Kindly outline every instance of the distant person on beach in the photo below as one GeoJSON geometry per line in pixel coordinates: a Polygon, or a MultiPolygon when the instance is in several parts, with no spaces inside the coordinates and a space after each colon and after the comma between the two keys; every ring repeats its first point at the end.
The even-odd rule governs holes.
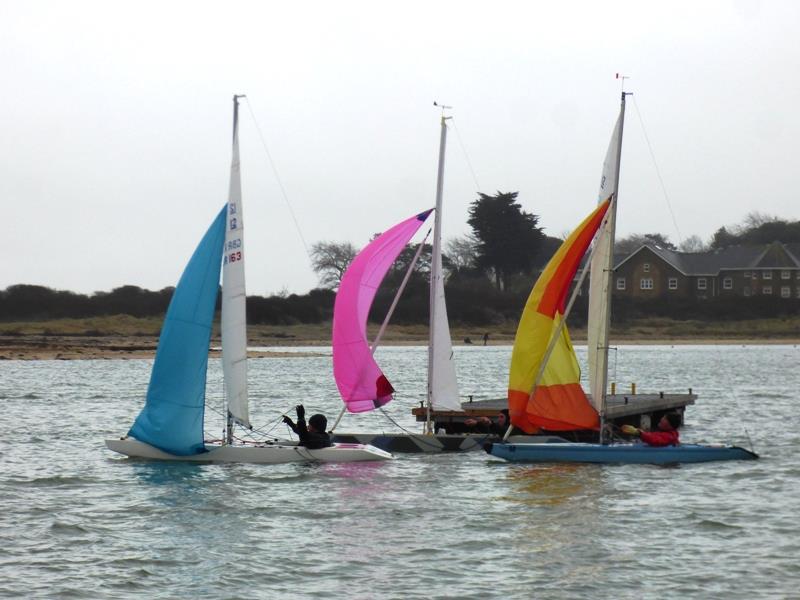
{"type": "Polygon", "coordinates": [[[326,432],[327,420],[325,416],[318,413],[311,416],[306,426],[305,417],[305,407],[301,404],[296,406],[296,412],[298,421],[296,425],[288,415],[283,416],[283,422],[286,423],[299,438],[299,444],[310,449],[318,449],[332,446],[329,434],[326,432]]]}
{"type": "Polygon", "coordinates": [[[470,338],[469,337],[465,337],[464,340],[464,344],[472,344],[472,342],[470,338]]]}
{"type": "Polygon", "coordinates": [[[486,346],[489,339],[489,334],[488,332],[484,334],[483,339],[483,345],[486,346]]]}
{"type": "Polygon", "coordinates": [[[679,445],[679,434],[677,430],[681,423],[681,416],[676,412],[665,413],[658,423],[656,431],[648,432],[629,425],[623,425],[621,429],[623,433],[640,437],[642,442],[650,446],[658,447],[675,446],[679,445]]]}
{"type": "MultiPolygon", "coordinates": [[[[502,409],[498,414],[494,422],[490,418],[483,416],[476,419],[472,418],[464,420],[465,427],[472,428],[480,432],[503,437],[505,434],[510,424],[510,418],[508,409],[502,409]]],[[[517,433],[513,431],[511,433],[517,433]]]]}

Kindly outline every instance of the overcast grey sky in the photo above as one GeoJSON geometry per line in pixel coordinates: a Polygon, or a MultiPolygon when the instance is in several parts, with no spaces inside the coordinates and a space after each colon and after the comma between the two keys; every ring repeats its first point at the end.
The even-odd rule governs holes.
{"type": "Polygon", "coordinates": [[[306,291],[317,283],[250,114],[252,108],[307,243],[331,239],[363,245],[373,234],[434,203],[439,117],[433,100],[453,105],[445,185],[444,238],[467,233],[467,208],[478,192],[517,191],[525,210],[538,214],[547,234],[559,235],[575,226],[594,206],[604,154],[618,110],[620,87],[615,71],[631,76],[625,88],[632,92],[623,147],[618,235],[659,231],[676,241],[693,234],[706,239],[721,225],[739,223],[751,210],[800,220],[800,204],[795,190],[800,132],[800,1],[429,2],[113,2],[0,0],[0,61],[4,93],[0,97],[0,196],[6,217],[2,220],[0,288],[22,282],[88,293],[132,283],[152,290],[175,284],[197,242],[227,197],[230,156],[231,95],[247,93],[240,126],[249,294],[306,291]],[[657,173],[644,133],[656,157],[657,173]]]}

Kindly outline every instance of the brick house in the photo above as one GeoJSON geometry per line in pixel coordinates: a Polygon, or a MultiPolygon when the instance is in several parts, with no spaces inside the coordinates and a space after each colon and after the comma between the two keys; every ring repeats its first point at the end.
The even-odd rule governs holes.
{"type": "Polygon", "coordinates": [[[747,297],[761,295],[770,295],[786,298],[800,298],[800,243],[784,244],[779,241],[769,244],[750,246],[733,246],[715,251],[700,253],[689,253],[667,250],[651,244],[644,245],[629,255],[615,258],[616,265],[612,284],[615,295],[637,299],[651,299],[664,296],[704,299],[729,296],[747,297]]]}

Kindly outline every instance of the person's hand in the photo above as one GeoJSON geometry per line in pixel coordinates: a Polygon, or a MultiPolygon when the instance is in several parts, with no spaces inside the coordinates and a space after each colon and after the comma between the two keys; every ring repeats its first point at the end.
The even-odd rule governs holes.
{"type": "Polygon", "coordinates": [[[304,419],[305,414],[305,410],[304,405],[300,404],[296,406],[296,412],[298,419],[304,419]]]}
{"type": "Polygon", "coordinates": [[[471,419],[466,419],[464,422],[464,424],[471,427],[475,425],[476,425],[477,421],[475,419],[469,418],[471,419]]]}
{"type": "Polygon", "coordinates": [[[485,416],[481,416],[479,420],[483,423],[487,424],[491,424],[491,419],[485,416]]]}
{"type": "Polygon", "coordinates": [[[633,426],[625,424],[621,427],[621,431],[626,434],[631,435],[637,435],[637,436],[641,433],[639,429],[633,426]]]}
{"type": "Polygon", "coordinates": [[[283,418],[283,423],[284,423],[288,425],[293,424],[293,422],[291,418],[287,415],[284,415],[283,418]]]}

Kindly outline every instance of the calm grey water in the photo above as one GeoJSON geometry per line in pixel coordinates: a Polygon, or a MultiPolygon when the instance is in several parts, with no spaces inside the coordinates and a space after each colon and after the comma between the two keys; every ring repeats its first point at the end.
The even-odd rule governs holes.
{"type": "MultiPolygon", "coordinates": [[[[641,392],[696,390],[700,401],[688,409],[683,441],[748,443],[745,425],[762,461],[675,466],[524,466],[495,462],[482,452],[433,456],[402,455],[391,463],[268,466],[168,464],[120,459],[104,448],[103,439],[124,434],[141,407],[151,361],[0,362],[0,596],[71,598],[572,598],[598,596],[621,598],[800,598],[800,435],[797,418],[799,348],[792,346],[621,346],[612,362],[620,387],[636,382],[641,392]]],[[[252,359],[250,370],[254,422],[279,435],[288,435],[278,416],[299,401],[333,417],[340,407],[331,378],[330,356],[252,359]]],[[[424,348],[383,348],[379,359],[399,393],[388,412],[403,426],[418,432],[408,409],[424,395],[424,348]]],[[[482,398],[503,396],[509,347],[460,347],[455,349],[463,393],[482,398]]],[[[221,431],[219,363],[211,364],[209,434],[221,431]]],[[[340,430],[396,430],[384,415],[346,416],[340,430]]]]}

